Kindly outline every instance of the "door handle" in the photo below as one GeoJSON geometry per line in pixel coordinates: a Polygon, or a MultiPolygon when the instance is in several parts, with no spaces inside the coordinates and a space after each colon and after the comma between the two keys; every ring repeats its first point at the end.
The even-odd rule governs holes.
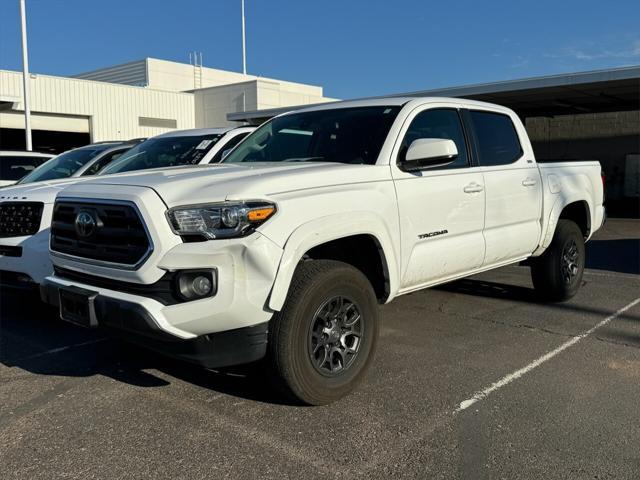
{"type": "Polygon", "coordinates": [[[464,187],[464,189],[463,189],[465,193],[476,193],[484,191],[484,187],[474,182],[464,187]]]}
{"type": "Polygon", "coordinates": [[[538,182],[534,179],[529,177],[522,181],[522,185],[526,187],[535,186],[537,183],[538,182]]]}

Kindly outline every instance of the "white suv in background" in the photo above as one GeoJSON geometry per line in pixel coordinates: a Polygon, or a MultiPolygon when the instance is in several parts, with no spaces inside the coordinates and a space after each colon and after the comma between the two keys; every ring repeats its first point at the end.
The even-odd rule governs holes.
{"type": "MultiPolygon", "coordinates": [[[[86,181],[93,176],[74,177],[50,180],[13,186],[0,190],[0,287],[33,289],[53,272],[49,256],[49,233],[53,203],[58,192],[72,184],[86,181]]],[[[224,155],[255,129],[254,127],[193,129],[172,132],[153,137],[129,149],[97,174],[99,176],[145,169],[200,165],[219,162],[224,155]]]]}
{"type": "Polygon", "coordinates": [[[100,175],[123,173],[133,171],[191,165],[200,165],[212,163],[217,163],[246,136],[256,128],[254,127],[225,128],[216,128],[194,129],[170,132],[153,137],[132,148],[118,159],[101,171],[100,175]]]}
{"type": "Polygon", "coordinates": [[[93,175],[97,173],[141,140],[133,140],[126,142],[104,142],[92,144],[68,150],[36,168],[16,183],[22,185],[46,181],[93,175]]]}

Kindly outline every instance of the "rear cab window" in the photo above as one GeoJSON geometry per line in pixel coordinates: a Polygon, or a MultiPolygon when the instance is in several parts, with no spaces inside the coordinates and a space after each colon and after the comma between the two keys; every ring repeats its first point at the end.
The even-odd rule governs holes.
{"type": "Polygon", "coordinates": [[[514,163],[521,158],[524,153],[515,127],[512,120],[508,115],[487,111],[471,110],[469,113],[475,136],[479,159],[480,166],[495,166],[506,165],[514,163]]]}

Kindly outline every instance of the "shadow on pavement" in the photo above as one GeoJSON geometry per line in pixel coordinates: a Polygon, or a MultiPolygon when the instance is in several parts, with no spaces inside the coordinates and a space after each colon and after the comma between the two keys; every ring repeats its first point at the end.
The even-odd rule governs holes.
{"type": "Polygon", "coordinates": [[[586,260],[586,268],[613,271],[623,273],[640,274],[640,239],[613,239],[609,240],[591,240],[587,243],[586,260]]]}
{"type": "MultiPolygon", "coordinates": [[[[541,301],[537,296],[534,289],[525,287],[493,282],[471,278],[467,278],[436,287],[434,289],[455,293],[482,297],[487,298],[494,298],[509,301],[522,302],[532,304],[538,304],[561,311],[573,311],[599,315],[605,317],[614,313],[613,310],[589,307],[566,302],[567,303],[550,303],[541,301]]],[[[625,313],[616,318],[622,319],[640,321],[640,316],[627,314],[625,313]]]]}
{"type": "Polygon", "coordinates": [[[266,403],[290,405],[270,387],[258,365],[242,366],[217,372],[165,357],[132,344],[127,343],[112,337],[102,330],[87,330],[64,322],[57,317],[57,312],[40,303],[37,298],[29,298],[3,293],[0,297],[0,364],[10,368],[18,368],[35,374],[68,377],[86,377],[102,375],[127,384],[139,387],[156,388],[170,385],[172,378],[220,393],[266,403]],[[166,375],[158,376],[146,370],[156,370],[166,375]]]}

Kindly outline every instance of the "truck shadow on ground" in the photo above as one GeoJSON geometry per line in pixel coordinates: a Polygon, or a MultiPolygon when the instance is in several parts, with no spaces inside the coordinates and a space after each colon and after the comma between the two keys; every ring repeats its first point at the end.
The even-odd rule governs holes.
{"type": "MultiPolygon", "coordinates": [[[[486,298],[493,298],[511,302],[519,302],[531,304],[537,304],[556,310],[560,313],[563,311],[571,311],[599,315],[605,317],[614,313],[614,310],[591,307],[573,302],[558,302],[552,303],[541,300],[533,288],[482,280],[474,278],[466,278],[435,287],[434,289],[453,293],[476,296],[486,298]]],[[[640,316],[625,313],[616,318],[636,321],[640,321],[640,316]]]]}
{"type": "Polygon", "coordinates": [[[37,298],[2,294],[0,298],[0,363],[9,368],[17,368],[34,374],[67,377],[87,377],[102,375],[135,387],[156,388],[165,387],[176,381],[184,382],[213,391],[249,400],[273,404],[292,405],[270,388],[262,369],[257,365],[242,366],[222,371],[211,371],[166,357],[117,339],[100,330],[86,330],[66,323],[59,319],[56,311],[40,304],[37,298]]]}

